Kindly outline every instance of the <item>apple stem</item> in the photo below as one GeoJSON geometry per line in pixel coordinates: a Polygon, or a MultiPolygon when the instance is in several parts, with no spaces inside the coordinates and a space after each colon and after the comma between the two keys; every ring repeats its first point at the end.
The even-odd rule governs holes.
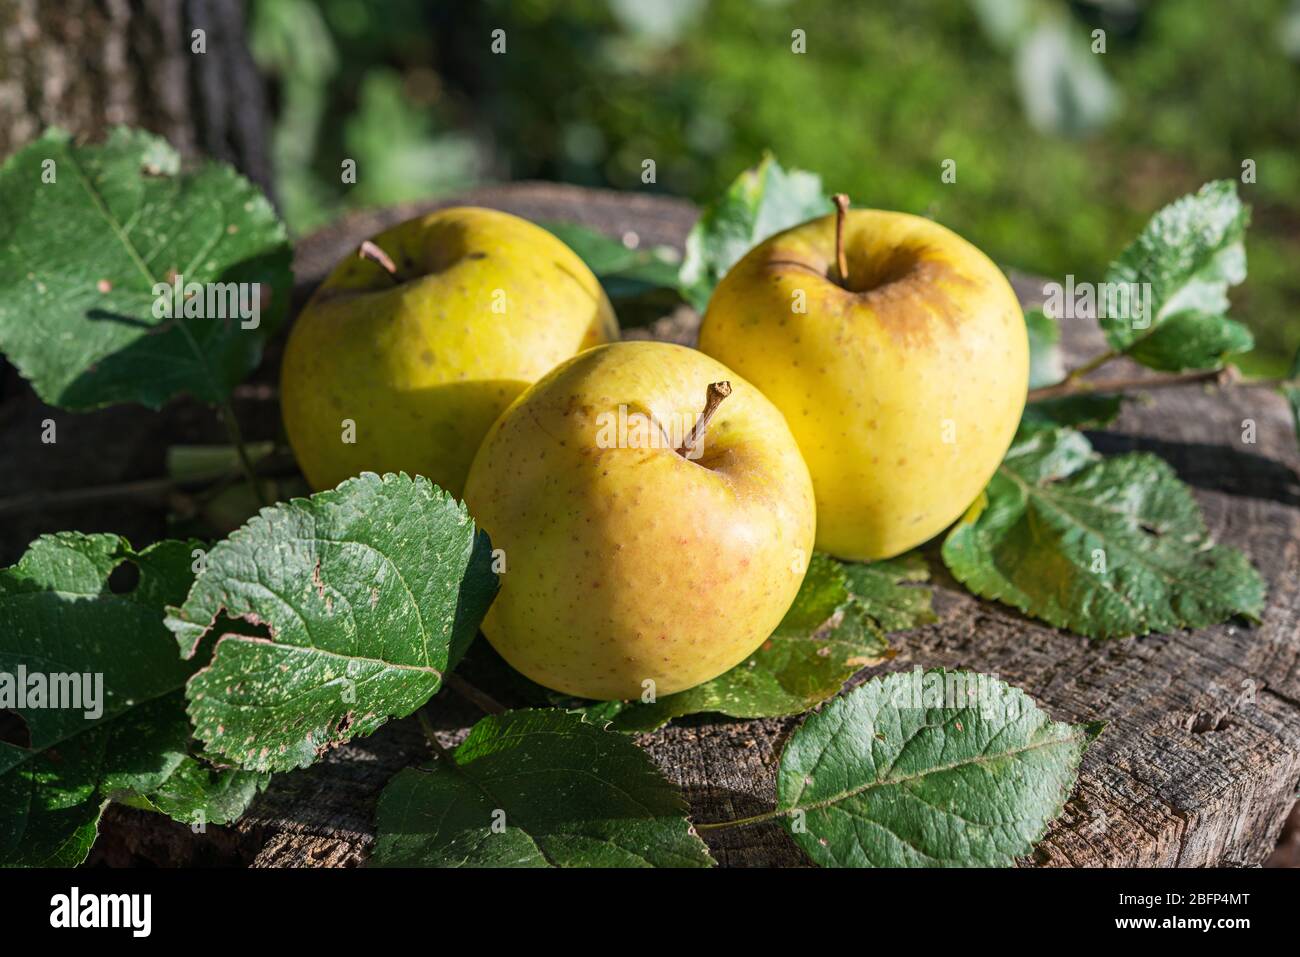
{"type": "Polygon", "coordinates": [[[835,244],[836,258],[836,264],[841,285],[847,288],[849,279],[846,253],[843,240],[844,226],[850,202],[848,195],[843,193],[837,193],[832,198],[836,208],[835,244]]]}
{"type": "Polygon", "coordinates": [[[732,388],[729,381],[720,381],[709,384],[707,390],[705,407],[682,446],[675,450],[679,455],[688,458],[702,438],[712,418],[723,400],[731,394],[732,388]]]}
{"type": "Polygon", "coordinates": [[[398,280],[397,268],[393,260],[383,250],[370,240],[366,240],[361,243],[358,249],[358,256],[376,263],[388,273],[394,280],[398,280]]]}

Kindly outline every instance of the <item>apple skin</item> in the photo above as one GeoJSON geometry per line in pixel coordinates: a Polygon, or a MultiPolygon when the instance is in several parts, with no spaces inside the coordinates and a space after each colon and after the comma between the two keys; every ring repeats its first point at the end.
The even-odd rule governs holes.
{"type": "Polygon", "coordinates": [[[849,560],[873,560],[895,556],[931,538],[959,517],[983,489],[1007,451],[1025,405],[1029,359],[1027,333],[1019,302],[1002,272],[975,246],[935,222],[895,211],[853,210],[845,217],[844,238],[849,278],[848,289],[835,282],[835,215],[816,219],[769,238],[740,259],[715,289],[702,324],[698,347],[749,378],[783,412],[807,462],[817,492],[817,548],[849,560]],[[800,290],[806,297],[806,313],[794,311],[800,290]]]}
{"type": "Polygon", "coordinates": [[[736,666],[768,638],[787,611],[800,587],[815,535],[814,499],[808,471],[781,413],[752,385],[698,351],[667,343],[640,341],[599,346],[564,362],[519,397],[492,427],[470,469],[465,504],[507,560],[498,595],[481,627],[488,640],[512,666],[544,687],[601,701],[640,697],[649,678],[658,697],[691,687],[736,666]],[[650,418],[680,435],[696,422],[711,383],[726,380],[733,386],[706,429],[702,455],[693,461],[681,456],[665,441],[652,448],[650,418]],[[642,429],[629,428],[622,448],[600,436],[621,403],[642,429]]]}
{"type": "Polygon", "coordinates": [[[406,221],[372,239],[397,265],[399,282],[376,263],[353,254],[341,262],[318,289],[293,326],[284,354],[281,379],[283,417],[288,438],[308,482],[316,489],[330,488],[361,471],[419,473],[459,497],[472,458],[492,422],[525,387],[577,351],[619,338],[614,312],[597,279],[575,253],[552,234],[518,217],[492,210],[459,206],[406,221]],[[343,442],[344,419],[355,421],[355,444],[343,442]]]}

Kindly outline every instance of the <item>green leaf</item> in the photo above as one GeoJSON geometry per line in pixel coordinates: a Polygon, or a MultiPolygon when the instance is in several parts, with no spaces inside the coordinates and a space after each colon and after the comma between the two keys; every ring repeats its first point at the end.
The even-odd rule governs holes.
{"type": "Polygon", "coordinates": [[[1045,426],[1058,426],[1094,430],[1103,428],[1113,422],[1121,410],[1124,399],[1123,395],[1080,394],[1036,401],[1027,404],[1022,416],[1022,425],[1026,427],[1045,426]]]}
{"type": "Polygon", "coordinates": [[[1290,369],[1287,380],[1282,386],[1281,390],[1290,405],[1297,441],[1300,445],[1300,351],[1297,351],[1290,369]]]}
{"type": "Polygon", "coordinates": [[[1059,343],[1061,335],[1059,325],[1039,307],[1024,312],[1030,349],[1029,389],[1034,389],[1058,383],[1065,377],[1063,359],[1059,343]]]}
{"type": "Polygon", "coordinates": [[[1250,348],[1250,335],[1243,327],[1223,317],[1228,307],[1227,288],[1241,282],[1247,274],[1243,238],[1249,221],[1249,209],[1240,202],[1234,181],[1220,180],[1205,184],[1196,194],[1185,196],[1156,213],[1136,240],[1111,264],[1104,281],[1115,288],[1150,289],[1149,314],[1116,316],[1104,315],[1099,320],[1111,347],[1153,367],[1162,369],[1213,368],[1225,354],[1250,348]]]}
{"type": "Polygon", "coordinates": [[[791,736],[782,754],[777,783],[777,809],[789,833],[815,863],[829,867],[1008,866],[1031,850],[1060,812],[1074,786],[1083,752],[1100,731],[1100,725],[1071,725],[1051,721],[1025,693],[989,676],[939,670],[918,671],[873,679],[809,717],[791,736]]]}
{"type": "Polygon", "coordinates": [[[424,768],[402,770],[390,781],[379,800],[373,865],[400,867],[704,867],[714,863],[687,819],[687,804],[641,749],[625,736],[598,727],[579,715],[556,710],[525,710],[490,716],[478,722],[455,752],[424,768]]]}
{"type": "Polygon", "coordinates": [[[887,632],[907,630],[938,620],[932,608],[932,590],[917,585],[930,579],[929,568],[924,556],[917,551],[893,558],[869,563],[841,563],[850,591],[864,611],[880,629],[887,632]]]}
{"type": "MultiPolygon", "coordinates": [[[[91,849],[102,808],[109,799],[147,795],[168,787],[173,772],[193,759],[189,753],[190,732],[182,688],[194,668],[179,659],[163,623],[163,606],[184,596],[191,580],[192,543],[167,540],[137,553],[119,536],[60,533],[36,540],[16,565],[0,571],[0,706],[14,711],[24,720],[30,739],[28,748],[0,742],[0,865],[76,866],[91,849]],[[89,676],[90,695],[101,680],[100,714],[83,695],[80,707],[52,707],[29,697],[37,673],[53,688],[55,676],[89,676]],[[110,573],[128,561],[140,571],[135,588],[118,592],[109,586],[110,573]],[[19,682],[30,693],[25,705],[15,699],[19,682]]],[[[70,691],[65,677],[57,683],[70,691]]]]}
{"type": "Polygon", "coordinates": [[[679,279],[681,293],[699,312],[704,311],[714,288],[725,274],[749,249],[775,233],[831,212],[833,208],[817,175],[803,171],[783,169],[770,153],[765,153],[755,168],[745,171],[730,185],[725,194],[705,208],[687,238],[679,279]]]}
{"type": "Polygon", "coordinates": [[[942,556],[955,577],[977,595],[1007,603],[1050,624],[1098,639],[1210,625],[1237,614],[1257,620],[1264,606],[1265,583],[1241,552],[1213,544],[1193,496],[1167,463],[1145,452],[1099,459],[1081,434],[1069,429],[1024,427],[986,490],[985,506],[975,508],[947,535],[942,556]]]}
{"type": "Polygon", "coordinates": [[[1149,335],[1136,341],[1125,354],[1149,368],[1165,371],[1176,371],[1220,368],[1230,356],[1248,352],[1254,347],[1254,339],[1249,329],[1242,324],[1219,315],[1191,312],[1184,312],[1168,317],[1149,335]]]}
{"type": "Polygon", "coordinates": [[[776,717],[802,713],[840,692],[845,679],[891,655],[885,632],[908,629],[935,620],[930,589],[916,586],[930,576],[923,556],[915,553],[871,564],[845,563],[815,552],[797,598],[772,636],[742,663],[708,682],[651,702],[589,702],[548,692],[547,703],[609,721],[614,729],[627,732],[648,732],[678,717],[700,713],[717,713],[739,718],[776,717]]]}
{"type": "Polygon", "coordinates": [[[616,731],[649,731],[677,717],[699,713],[717,713],[739,718],[772,717],[801,713],[839,692],[846,678],[886,657],[889,647],[882,630],[850,592],[842,565],[826,555],[815,554],[796,600],[772,636],[743,662],[712,680],[649,703],[632,701],[610,718],[616,731]]]}
{"type": "Polygon", "coordinates": [[[716,713],[739,718],[772,717],[800,714],[839,692],[847,678],[891,655],[884,632],[912,628],[936,619],[931,607],[932,591],[918,585],[930,576],[923,556],[915,553],[871,564],[845,563],[815,552],[800,590],[787,614],[768,641],[736,667],[701,685],[650,702],[630,701],[597,702],[550,691],[514,671],[483,641],[471,652],[471,680],[508,688],[529,703],[579,713],[624,732],[646,732],[689,714],[716,713]]]}
{"type": "Polygon", "coordinates": [[[169,609],[168,624],[186,657],[191,657],[220,614],[267,627],[270,635],[222,634],[210,663],[190,680],[187,695],[196,735],[215,753],[250,771],[285,770],[309,765],[330,747],[375,730],[389,718],[409,715],[432,696],[475,634],[496,589],[489,544],[461,504],[420,476],[364,474],[331,490],[266,509],[212,550],[182,607],[169,609]]]}
{"type": "Polygon", "coordinates": [[[548,222],[540,224],[560,239],[579,256],[599,279],[611,299],[631,298],[651,290],[663,288],[676,289],[679,266],[676,251],[668,247],[630,248],[602,233],[577,224],[548,222]]]}
{"type": "Polygon", "coordinates": [[[163,139],[141,132],[117,127],[102,145],[80,146],[63,130],[52,130],[8,159],[0,171],[0,347],[46,403],[69,409],[86,409],[133,401],[155,408],[184,391],[202,400],[219,403],[258,364],[263,343],[287,307],[291,287],[290,252],[284,228],[262,193],[227,166],[208,162],[192,172],[181,173],[179,156],[163,139]],[[171,282],[174,275],[189,283],[262,284],[258,327],[241,329],[241,318],[158,318],[155,284],[171,282]]]}
{"type": "Polygon", "coordinates": [[[217,770],[188,755],[163,783],[144,796],[148,806],[184,823],[222,825],[232,823],[242,817],[255,797],[269,784],[270,775],[234,769],[217,770]]]}

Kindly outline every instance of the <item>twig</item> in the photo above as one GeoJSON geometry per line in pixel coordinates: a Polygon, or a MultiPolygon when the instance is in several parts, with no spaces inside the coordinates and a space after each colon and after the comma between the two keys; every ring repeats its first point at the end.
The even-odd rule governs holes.
{"type": "Polygon", "coordinates": [[[486,713],[495,715],[504,713],[507,709],[489,695],[466,681],[455,673],[450,672],[443,674],[443,680],[447,687],[486,713]]]}
{"type": "Polygon", "coordinates": [[[42,490],[0,500],[0,515],[49,508],[67,508],[113,501],[140,499],[151,499],[171,492],[178,491],[190,484],[203,483],[184,483],[168,478],[154,478],[134,481],[60,491],[42,490]]]}
{"type": "Polygon", "coordinates": [[[695,823],[694,828],[698,831],[706,831],[719,830],[734,827],[741,827],[773,820],[789,815],[791,810],[774,809],[760,814],[734,820],[703,823],[695,823]]]}
{"type": "Polygon", "coordinates": [[[1032,402],[1075,395],[1094,394],[1106,394],[1171,388],[1197,384],[1212,384],[1220,386],[1262,387],[1281,384],[1281,380],[1243,380],[1235,366],[1229,365],[1217,370],[1204,370],[1164,375],[1119,378],[1106,380],[1085,380],[1069,377],[1057,384],[1028,391],[1027,401],[1032,402]]]}
{"type": "Polygon", "coordinates": [[[1080,379],[1104,365],[1120,357],[1121,353],[1111,350],[1107,350],[1068,372],[1064,381],[1072,381],[1080,379]]]}
{"type": "Polygon", "coordinates": [[[422,707],[416,715],[426,739],[437,757],[452,762],[451,754],[440,744],[436,737],[436,733],[422,707]]]}
{"type": "MultiPolygon", "coordinates": [[[[200,490],[219,485],[244,474],[242,467],[238,472],[186,479],[158,477],[63,490],[40,490],[0,500],[0,515],[40,509],[70,508],[107,502],[151,500],[171,492],[200,490]]],[[[268,455],[256,464],[254,471],[263,478],[283,477],[300,474],[290,458],[287,462],[268,455]]]]}
{"type": "Polygon", "coordinates": [[[228,398],[219,408],[222,419],[226,426],[228,434],[237,454],[243,473],[252,486],[256,498],[259,504],[263,506],[271,504],[267,499],[262,485],[257,476],[243,439],[241,429],[232,404],[228,398]]]}

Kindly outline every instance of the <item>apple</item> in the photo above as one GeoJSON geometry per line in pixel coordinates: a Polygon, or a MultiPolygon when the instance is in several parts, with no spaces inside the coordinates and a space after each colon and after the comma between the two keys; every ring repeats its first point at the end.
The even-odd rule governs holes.
{"type": "Polygon", "coordinates": [[[802,582],[816,526],[812,481],[781,413],[755,387],[703,353],[669,343],[637,341],[598,346],[562,363],[522,394],[492,427],[473,462],[465,490],[466,505],[504,558],[500,590],[481,628],[489,641],[514,668],[545,687],[581,697],[608,700],[669,694],[711,679],[742,661],[769,637],[790,606],[802,582]]]}
{"type": "Polygon", "coordinates": [[[563,360],[588,347],[619,338],[615,315],[597,279],[573,251],[549,232],[518,217],[493,210],[463,207],[447,209],[406,221],[374,237],[336,267],[312,297],[293,326],[284,355],[281,379],[282,409],[287,434],[302,471],[314,489],[329,488],[362,471],[419,473],[459,497],[471,460],[489,426],[521,391],[563,360]]]}
{"type": "Polygon", "coordinates": [[[870,560],[895,556],[929,539],[956,520],[980,493],[1002,460],[1017,427],[1026,399],[1029,366],[1027,332],[1018,300],[1003,273],[975,246],[934,221],[898,212],[847,209],[847,199],[837,195],[838,213],[804,223],[767,239],[744,256],[718,284],[701,325],[699,348],[749,379],[783,412],[809,467],[816,495],[818,548],[845,559],[870,560]]]}

